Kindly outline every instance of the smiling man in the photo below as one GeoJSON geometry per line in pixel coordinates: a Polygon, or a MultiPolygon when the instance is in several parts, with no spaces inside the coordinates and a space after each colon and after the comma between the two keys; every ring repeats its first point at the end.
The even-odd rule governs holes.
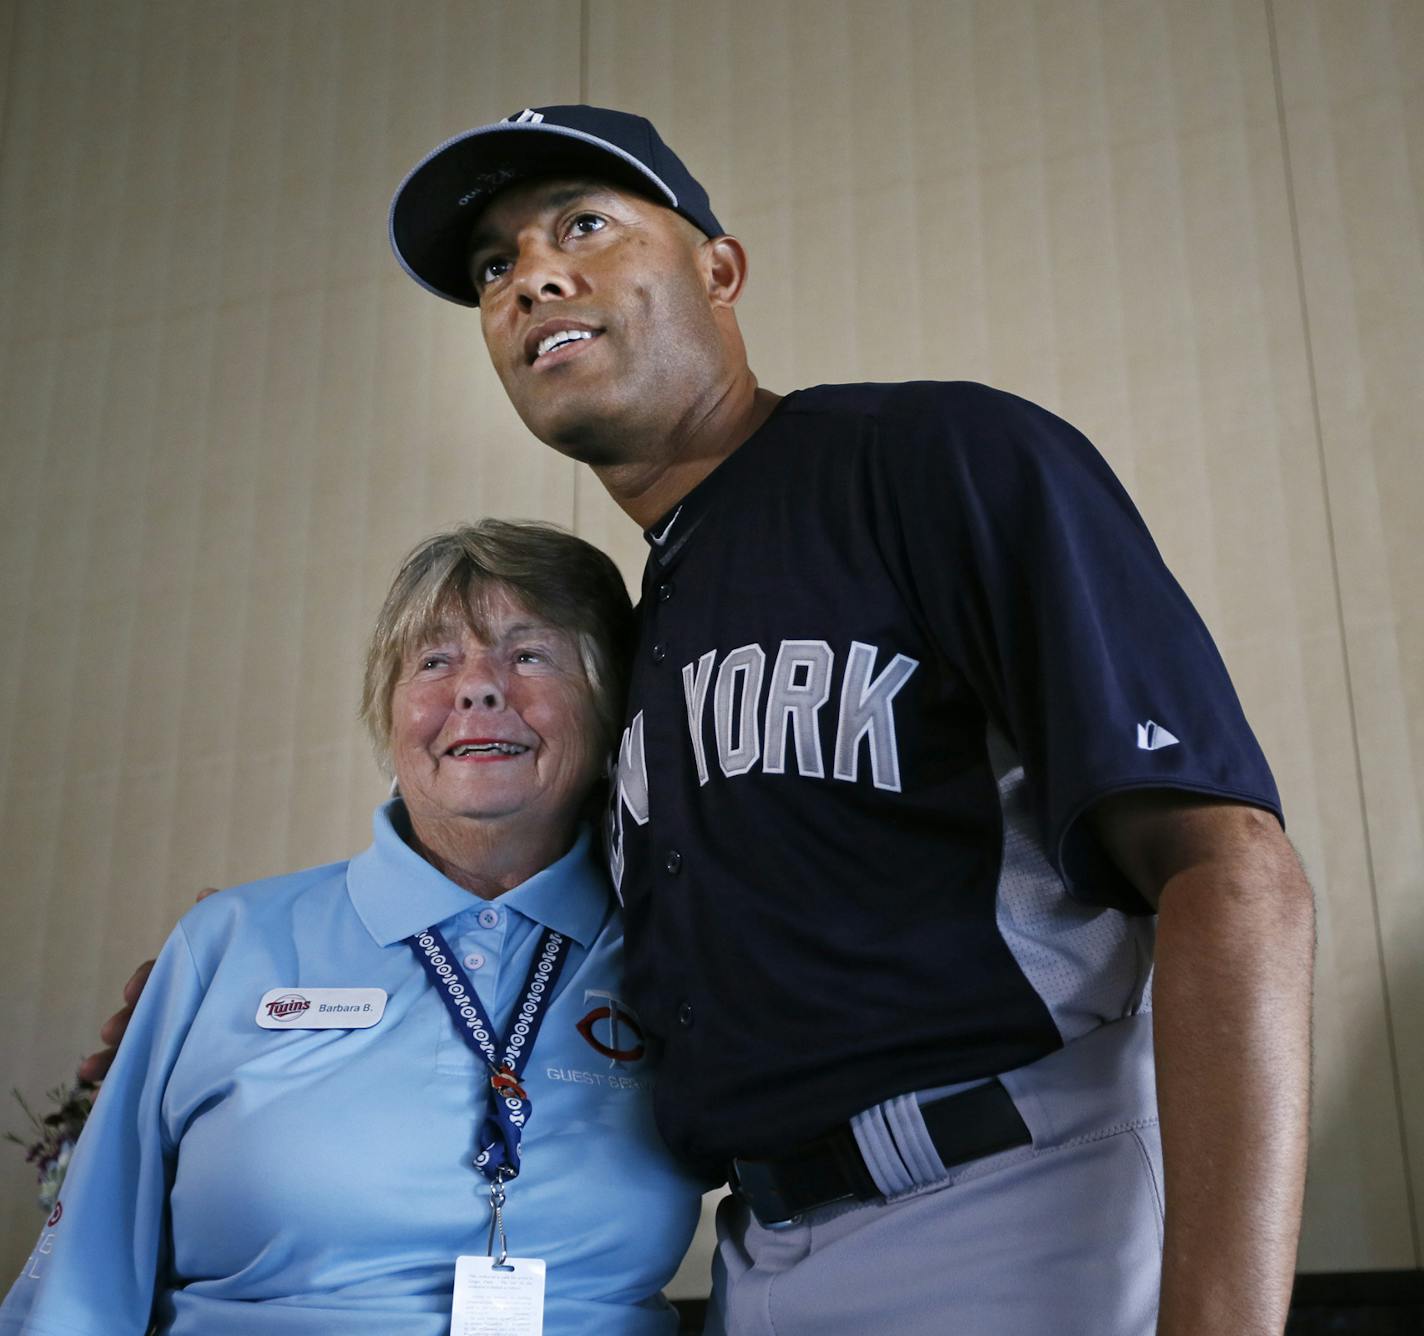
{"type": "Polygon", "coordinates": [[[477,308],[494,368],[519,415],[541,441],[587,464],[649,540],[638,655],[609,823],[610,866],[627,914],[630,998],[664,1050],[658,1121],[672,1148],[729,1176],[737,1195],[723,1208],[711,1323],[732,1332],[1231,1333],[1280,1332],[1289,1300],[1305,1162],[1313,921],[1311,895],[1280,825],[1276,789],[1210,639],[1102,458],[1068,425],[1023,400],[971,384],[846,385],[773,396],[751,374],[735,315],[748,258],[713,214],[705,191],[645,119],[594,107],[536,108],[447,142],[411,171],[391,206],[391,244],[406,271],[436,295],[477,308]]]}

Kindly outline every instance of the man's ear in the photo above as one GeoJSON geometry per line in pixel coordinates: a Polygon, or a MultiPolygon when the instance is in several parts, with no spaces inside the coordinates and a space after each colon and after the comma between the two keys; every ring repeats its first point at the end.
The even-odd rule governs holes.
{"type": "Polygon", "coordinates": [[[701,243],[699,259],[709,297],[714,306],[733,307],[739,299],[747,277],[748,263],[745,249],[738,239],[729,234],[714,238],[706,239],[701,243]]]}

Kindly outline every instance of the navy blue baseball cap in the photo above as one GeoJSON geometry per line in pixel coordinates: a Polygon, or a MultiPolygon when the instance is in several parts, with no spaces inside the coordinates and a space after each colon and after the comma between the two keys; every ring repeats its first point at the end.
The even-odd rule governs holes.
{"type": "Polygon", "coordinates": [[[390,208],[389,231],[393,251],[405,271],[430,292],[462,305],[478,306],[478,296],[468,270],[466,245],[475,220],[494,195],[508,185],[534,177],[565,173],[590,174],[662,202],[711,237],[723,235],[705,191],[646,118],[628,113],[583,105],[528,108],[507,119],[467,131],[438,146],[411,170],[396,192],[390,208]]]}

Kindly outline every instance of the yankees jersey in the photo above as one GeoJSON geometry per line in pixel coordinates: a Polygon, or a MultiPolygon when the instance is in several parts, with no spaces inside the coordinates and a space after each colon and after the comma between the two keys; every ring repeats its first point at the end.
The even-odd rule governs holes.
{"type": "Polygon", "coordinates": [[[1105,794],[1161,786],[1280,810],[1274,783],[1211,640],[1111,470],[1080,433],[1033,404],[972,383],[828,386],[790,394],[757,433],[650,530],[639,642],[609,815],[610,868],[626,910],[628,996],[664,1050],[656,1100],[659,1126],[673,1150],[699,1161],[779,1153],[887,1097],[1008,1071],[1148,1004],[1154,919],[1080,819],[1105,794]]]}

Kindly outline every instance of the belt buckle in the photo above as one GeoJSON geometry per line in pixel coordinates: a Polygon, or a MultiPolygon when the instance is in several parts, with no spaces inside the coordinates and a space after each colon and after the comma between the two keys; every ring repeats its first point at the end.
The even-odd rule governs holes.
{"type": "Polygon", "coordinates": [[[734,1195],[745,1204],[762,1227],[773,1230],[788,1228],[796,1224],[800,1216],[789,1211],[772,1166],[768,1161],[746,1160],[733,1157],[729,1165],[729,1185],[734,1195]]]}

